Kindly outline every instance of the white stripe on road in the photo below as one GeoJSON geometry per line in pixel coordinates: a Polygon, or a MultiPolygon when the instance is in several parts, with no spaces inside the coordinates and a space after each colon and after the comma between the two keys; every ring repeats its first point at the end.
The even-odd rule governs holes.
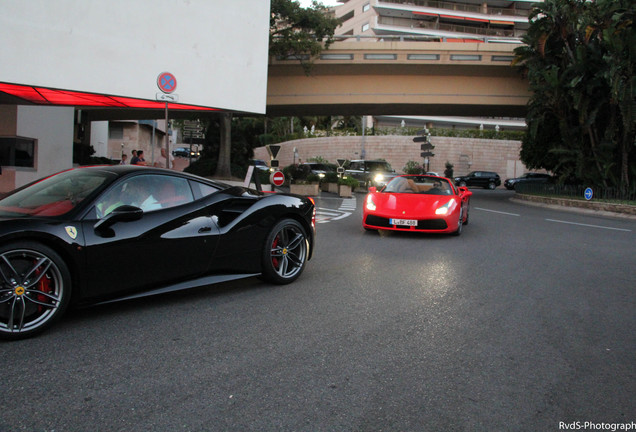
{"type": "Polygon", "coordinates": [[[506,215],[519,217],[520,215],[521,214],[510,213],[499,211],[492,210],[488,209],[480,208],[477,207],[474,209],[479,210],[495,213],[506,215]]]}
{"type": "Polygon", "coordinates": [[[566,221],[550,219],[546,219],[546,221],[573,225],[596,228],[612,230],[628,232],[631,232],[631,230],[611,227],[594,225],[588,224],[578,223],[566,221]]]}
{"type": "Polygon", "coordinates": [[[333,216],[337,216],[341,214],[343,212],[335,210],[331,210],[331,211],[320,208],[316,210],[316,214],[319,215],[333,216]]]}
{"type": "Polygon", "coordinates": [[[351,215],[351,213],[345,212],[345,213],[339,216],[332,219],[333,220],[337,220],[342,219],[351,215]]]}

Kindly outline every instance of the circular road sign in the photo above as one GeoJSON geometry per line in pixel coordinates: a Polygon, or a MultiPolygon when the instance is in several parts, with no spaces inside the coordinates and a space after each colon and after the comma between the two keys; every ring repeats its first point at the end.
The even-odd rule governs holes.
{"type": "Polygon", "coordinates": [[[285,180],[285,177],[282,171],[276,171],[271,174],[270,179],[270,183],[271,183],[275,186],[282,186],[285,180]]]}
{"type": "Polygon", "coordinates": [[[169,94],[175,91],[177,86],[177,81],[174,75],[168,72],[164,72],[158,75],[157,84],[160,90],[165,93],[169,94]]]}
{"type": "Polygon", "coordinates": [[[586,200],[591,200],[593,196],[593,192],[592,188],[588,187],[589,188],[586,188],[584,192],[584,196],[586,200]]]}

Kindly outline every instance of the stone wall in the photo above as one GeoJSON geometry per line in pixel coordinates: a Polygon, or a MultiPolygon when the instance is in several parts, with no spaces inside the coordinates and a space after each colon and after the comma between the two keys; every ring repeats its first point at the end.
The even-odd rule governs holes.
{"type": "MultiPolygon", "coordinates": [[[[319,156],[334,164],[337,159],[361,159],[362,149],[364,144],[365,159],[386,159],[399,173],[410,159],[422,164],[420,143],[413,143],[413,136],[350,136],[348,137],[326,137],[302,139],[280,143],[281,149],[278,158],[282,167],[292,164],[294,160],[293,148],[297,149],[296,163],[319,156]]],[[[443,175],[446,160],[454,164],[454,175],[463,175],[473,170],[485,170],[497,172],[503,179],[519,176],[528,171],[519,159],[520,141],[441,137],[430,137],[435,148],[432,152],[436,155],[430,160],[430,170],[443,175]]],[[[265,147],[259,147],[254,150],[254,158],[268,161],[270,159],[265,147]]]]}

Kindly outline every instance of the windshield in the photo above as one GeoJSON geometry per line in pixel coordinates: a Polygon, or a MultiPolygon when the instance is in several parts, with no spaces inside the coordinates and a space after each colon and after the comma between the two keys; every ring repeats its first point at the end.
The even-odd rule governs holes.
{"type": "Polygon", "coordinates": [[[391,166],[388,162],[382,161],[367,161],[366,163],[366,167],[367,171],[379,171],[392,172],[393,170],[391,166]]]}
{"type": "Polygon", "coordinates": [[[453,191],[452,187],[448,181],[437,177],[421,176],[399,176],[401,177],[396,177],[389,182],[382,192],[399,193],[419,194],[440,195],[452,195],[453,191]]]}
{"type": "Polygon", "coordinates": [[[35,216],[48,217],[59,216],[69,212],[107,181],[112,174],[97,171],[69,170],[43,179],[14,193],[0,201],[0,216],[9,217],[18,217],[35,216]]]}

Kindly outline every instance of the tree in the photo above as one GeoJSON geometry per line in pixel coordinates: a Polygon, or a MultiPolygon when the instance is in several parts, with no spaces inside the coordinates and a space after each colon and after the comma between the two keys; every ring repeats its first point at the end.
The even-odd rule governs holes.
{"type": "Polygon", "coordinates": [[[304,9],[297,2],[290,0],[271,0],[270,36],[269,47],[270,56],[282,58],[294,58],[299,60],[308,75],[313,61],[323,50],[328,48],[334,41],[333,37],[336,29],[341,21],[328,14],[328,8],[318,1],[314,0],[311,7],[304,9]]]}
{"type": "Polygon", "coordinates": [[[548,0],[534,8],[530,16],[531,25],[524,41],[526,45],[516,49],[516,62],[528,78],[533,95],[528,105],[528,133],[522,143],[521,158],[529,168],[545,168],[564,178],[606,186],[618,186],[624,190],[634,186],[634,174],[630,174],[629,160],[636,156],[634,141],[634,54],[635,44],[633,22],[635,6],[632,0],[601,0],[594,2],[579,0],[548,0]]]}

